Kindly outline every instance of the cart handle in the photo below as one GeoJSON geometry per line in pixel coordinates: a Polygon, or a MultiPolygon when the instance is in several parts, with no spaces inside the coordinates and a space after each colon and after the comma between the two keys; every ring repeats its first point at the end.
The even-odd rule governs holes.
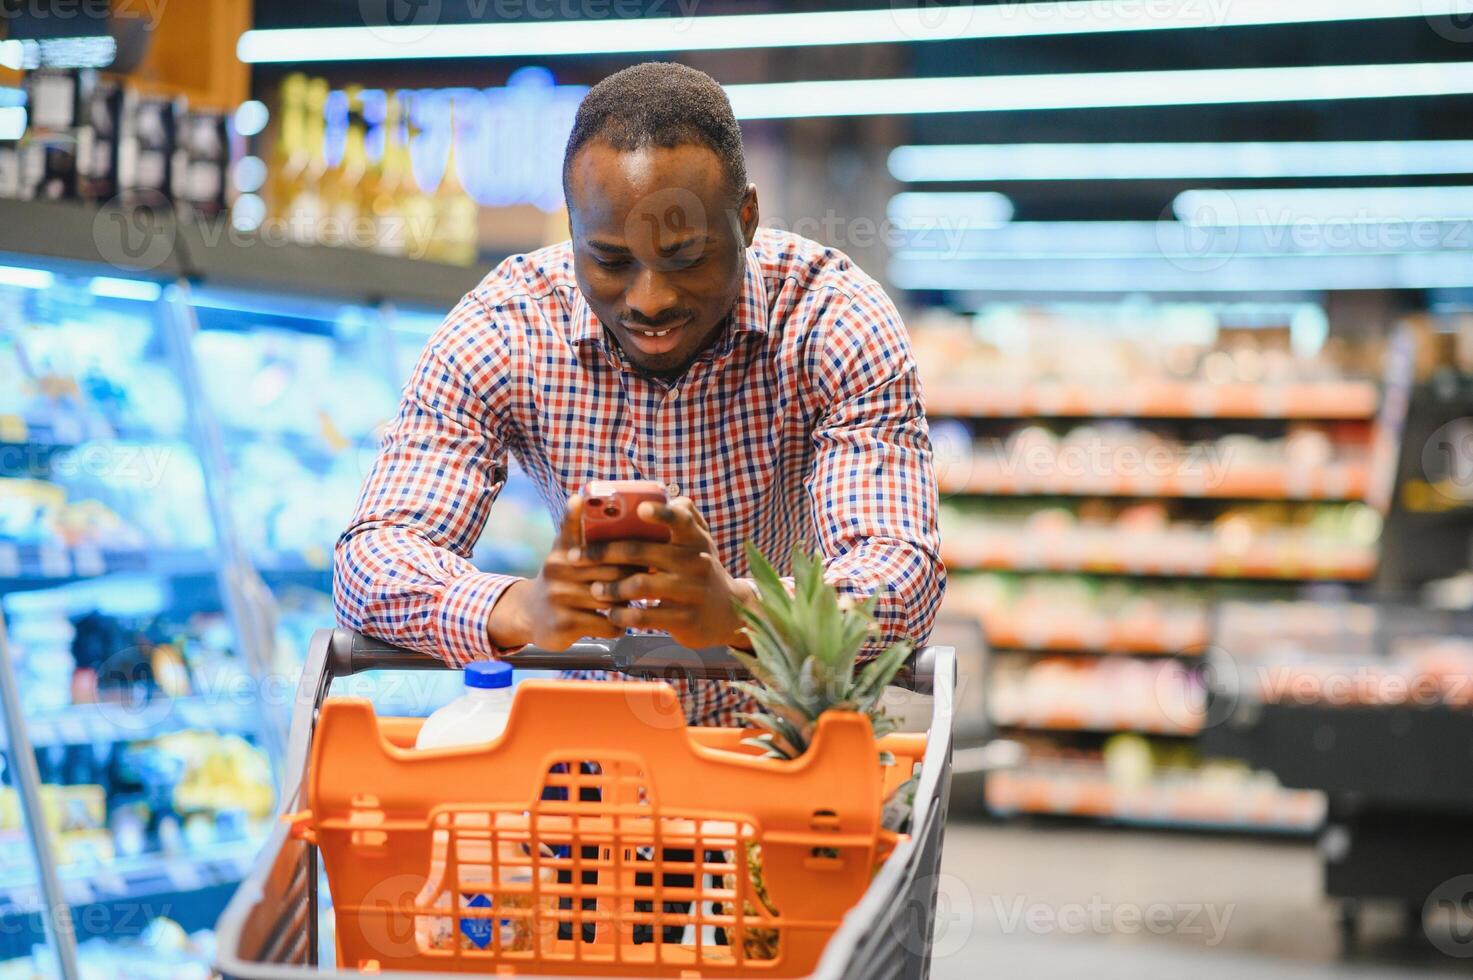
{"type": "MultiPolygon", "coordinates": [[[[515,668],[555,670],[603,670],[641,678],[681,678],[727,680],[742,680],[750,676],[744,665],[725,647],[690,649],[678,645],[665,635],[627,635],[614,641],[588,640],[578,642],[565,651],[551,651],[529,646],[505,659],[515,668]]],[[[397,669],[448,669],[446,662],[433,655],[404,648],[348,630],[336,629],[327,640],[327,668],[331,676],[346,676],[370,670],[397,669]]],[[[920,693],[933,693],[936,651],[928,646],[915,652],[892,682],[920,693]]]]}

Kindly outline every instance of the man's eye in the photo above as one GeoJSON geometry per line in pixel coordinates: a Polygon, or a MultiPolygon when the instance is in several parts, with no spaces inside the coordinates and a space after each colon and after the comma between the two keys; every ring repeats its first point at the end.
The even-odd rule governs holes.
{"type": "Polygon", "coordinates": [[[621,268],[627,264],[627,260],[621,258],[617,259],[605,259],[594,255],[593,260],[599,267],[611,270],[621,268]]]}
{"type": "Polygon", "coordinates": [[[670,260],[670,267],[675,270],[684,270],[697,266],[705,259],[705,252],[698,252],[685,255],[676,256],[670,260]]]}

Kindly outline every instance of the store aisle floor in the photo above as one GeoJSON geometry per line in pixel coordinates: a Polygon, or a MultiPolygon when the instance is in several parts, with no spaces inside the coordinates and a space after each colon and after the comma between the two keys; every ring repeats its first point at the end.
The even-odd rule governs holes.
{"type": "Polygon", "coordinates": [[[933,970],[935,980],[1237,980],[1251,976],[1255,980],[1406,980],[1417,977],[1467,976],[1470,960],[1443,955],[1426,942],[1397,939],[1394,911],[1369,909],[1355,954],[1342,959],[1334,906],[1321,897],[1319,863],[1312,843],[1062,827],[957,822],[948,827],[933,970]]]}

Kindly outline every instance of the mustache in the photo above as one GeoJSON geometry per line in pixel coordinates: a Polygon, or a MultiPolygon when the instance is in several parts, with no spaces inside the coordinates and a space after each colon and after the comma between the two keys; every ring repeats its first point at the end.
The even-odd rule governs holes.
{"type": "Polygon", "coordinates": [[[625,326],[651,330],[657,330],[667,326],[680,323],[693,318],[693,314],[688,311],[673,311],[652,319],[632,312],[621,316],[620,323],[625,326]]]}

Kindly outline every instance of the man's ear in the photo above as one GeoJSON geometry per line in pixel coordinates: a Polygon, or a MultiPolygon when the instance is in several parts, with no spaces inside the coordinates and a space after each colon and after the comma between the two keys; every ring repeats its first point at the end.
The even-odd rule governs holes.
{"type": "Polygon", "coordinates": [[[739,207],[739,215],[744,243],[748,248],[752,245],[759,222],[760,214],[756,184],[748,184],[743,194],[741,203],[739,207]]]}

